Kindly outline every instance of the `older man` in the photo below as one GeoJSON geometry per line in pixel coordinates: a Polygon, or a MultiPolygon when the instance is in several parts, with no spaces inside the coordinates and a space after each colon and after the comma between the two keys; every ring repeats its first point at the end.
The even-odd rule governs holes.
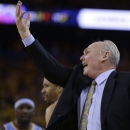
{"type": "Polygon", "coordinates": [[[26,51],[35,64],[48,80],[55,84],[57,84],[64,87],[64,90],[58,102],[54,112],[50,120],[46,129],[49,130],[110,130],[130,130],[130,72],[117,72],[116,68],[118,65],[120,57],[120,54],[116,46],[112,41],[108,40],[102,41],[98,41],[91,44],[85,49],[84,48],[83,54],[80,59],[82,63],[77,64],[74,68],[70,68],[61,64],[45,50],[42,46],[31,34],[29,29],[30,21],[30,13],[25,20],[22,19],[24,12],[22,12],[21,7],[22,3],[19,1],[17,5],[16,12],[16,24],[20,35],[25,46],[26,51]],[[90,84],[93,79],[92,85],[90,84]]]}

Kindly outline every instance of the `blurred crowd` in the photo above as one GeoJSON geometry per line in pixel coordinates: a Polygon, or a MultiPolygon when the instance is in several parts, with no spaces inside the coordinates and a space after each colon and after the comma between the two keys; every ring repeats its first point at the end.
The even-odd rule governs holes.
{"type": "Polygon", "coordinates": [[[13,51],[0,50],[2,53],[0,57],[0,84],[1,82],[0,89],[0,125],[9,121],[14,120],[14,104],[17,99],[26,97],[32,99],[35,103],[36,107],[35,114],[33,121],[37,123],[42,126],[45,126],[44,116],[45,114],[45,110],[47,106],[45,102],[43,100],[41,93],[43,76],[40,73],[34,66],[31,61],[27,58],[22,55],[24,55],[22,51],[20,52],[17,47],[15,47],[16,51],[11,50],[13,51]],[[6,55],[2,55],[4,51],[5,54],[6,52],[6,55]]]}
{"type": "MultiPolygon", "coordinates": [[[[6,26],[7,31],[5,36],[4,33],[4,27],[2,33],[0,33],[1,37],[0,52],[0,125],[14,119],[14,112],[13,107],[14,103],[18,98],[25,97],[31,98],[35,103],[36,104],[36,108],[35,115],[33,121],[43,127],[45,127],[45,110],[47,106],[47,105],[43,100],[43,98],[41,92],[42,87],[43,76],[28,57],[23,48],[23,45],[19,36],[18,35],[15,27],[8,27],[9,29],[8,30],[6,26]],[[8,34],[7,32],[12,29],[12,35],[8,34]]],[[[47,30],[42,31],[35,28],[32,28],[32,32],[50,53],[58,60],[65,65],[72,67],[76,64],[75,63],[79,62],[79,59],[82,54],[83,48],[95,40],[100,40],[100,34],[95,31],[86,32],[83,30],[79,30],[71,28],[70,30],[60,28],[56,30],[56,33],[52,33],[54,32],[54,28],[47,30]]],[[[114,40],[112,36],[111,39],[117,42],[117,46],[118,46],[121,53],[121,59],[120,63],[118,67],[118,70],[126,71],[130,71],[130,57],[129,59],[130,52],[129,48],[128,48],[130,40],[125,37],[121,34],[122,36],[121,38],[119,35],[115,35],[114,40]]],[[[110,33],[109,33],[109,35],[114,35],[110,33]]],[[[104,31],[103,34],[105,35],[104,31]]]]}

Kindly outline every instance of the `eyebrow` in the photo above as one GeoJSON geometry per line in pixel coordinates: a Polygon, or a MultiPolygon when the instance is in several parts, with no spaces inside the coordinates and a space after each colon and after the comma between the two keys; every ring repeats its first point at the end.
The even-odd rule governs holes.
{"type": "Polygon", "coordinates": [[[45,83],[44,86],[47,86],[49,84],[45,83]]]}
{"type": "Polygon", "coordinates": [[[86,47],[88,48],[85,48],[83,52],[86,53],[84,52],[90,49],[91,48],[86,47]]]}

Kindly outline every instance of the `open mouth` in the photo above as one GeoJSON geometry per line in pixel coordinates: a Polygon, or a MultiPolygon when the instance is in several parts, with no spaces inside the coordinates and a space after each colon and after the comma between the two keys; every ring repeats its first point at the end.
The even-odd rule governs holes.
{"type": "Polygon", "coordinates": [[[43,95],[44,101],[48,100],[47,99],[47,96],[45,95],[43,95]]]}
{"type": "Polygon", "coordinates": [[[84,68],[88,66],[87,64],[82,66],[84,67],[84,68]]]}

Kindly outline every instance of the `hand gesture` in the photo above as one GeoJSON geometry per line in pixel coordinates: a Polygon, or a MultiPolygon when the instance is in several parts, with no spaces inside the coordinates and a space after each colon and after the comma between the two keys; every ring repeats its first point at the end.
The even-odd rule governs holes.
{"type": "Polygon", "coordinates": [[[23,39],[30,35],[30,29],[29,31],[30,25],[30,20],[31,16],[29,13],[26,18],[23,18],[24,13],[25,14],[24,10],[23,12],[21,6],[22,6],[22,2],[20,1],[18,1],[16,9],[16,16],[15,20],[18,31],[22,39],[23,39]]]}

